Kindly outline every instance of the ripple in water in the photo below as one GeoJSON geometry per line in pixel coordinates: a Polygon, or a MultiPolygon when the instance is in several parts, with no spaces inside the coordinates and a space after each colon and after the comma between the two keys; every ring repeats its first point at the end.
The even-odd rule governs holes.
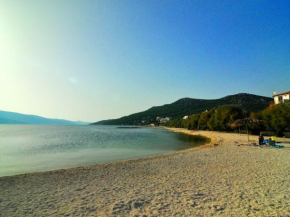
{"type": "Polygon", "coordinates": [[[2,125],[0,128],[0,176],[4,176],[34,172],[62,169],[93,164],[111,162],[127,159],[131,159],[166,153],[178,150],[182,150],[209,142],[206,138],[198,136],[190,136],[186,134],[180,134],[174,133],[161,129],[146,128],[130,129],[119,129],[114,126],[53,126],[19,125],[2,125]]]}

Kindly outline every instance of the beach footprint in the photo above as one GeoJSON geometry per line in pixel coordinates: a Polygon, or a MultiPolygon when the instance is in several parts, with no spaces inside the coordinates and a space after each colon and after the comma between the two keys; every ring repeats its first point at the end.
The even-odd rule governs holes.
{"type": "Polygon", "coordinates": [[[131,203],[127,203],[123,201],[119,201],[121,202],[118,202],[113,205],[112,212],[113,215],[117,215],[122,214],[129,213],[132,209],[131,203]]]}
{"type": "Polygon", "coordinates": [[[132,201],[132,202],[134,209],[137,209],[141,207],[150,203],[150,201],[143,198],[139,199],[134,200],[136,201],[132,201]]]}
{"type": "Polygon", "coordinates": [[[123,201],[122,201],[115,203],[112,209],[112,213],[113,215],[124,214],[128,213],[134,209],[138,209],[150,203],[150,200],[148,200],[144,198],[137,198],[132,200],[131,200],[127,202],[123,201]]]}

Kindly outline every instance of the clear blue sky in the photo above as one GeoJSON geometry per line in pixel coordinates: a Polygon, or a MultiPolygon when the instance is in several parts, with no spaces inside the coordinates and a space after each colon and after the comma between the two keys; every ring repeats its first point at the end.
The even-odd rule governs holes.
{"type": "Polygon", "coordinates": [[[40,115],[46,117],[88,121],[95,121],[118,117],[145,110],[153,106],[167,104],[184,97],[212,99],[243,92],[266,96],[271,96],[273,91],[281,92],[290,91],[290,1],[262,1],[258,0],[244,1],[214,1],[210,0],[188,1],[160,1],[80,0],[25,0],[0,0],[0,110],[40,115]]]}

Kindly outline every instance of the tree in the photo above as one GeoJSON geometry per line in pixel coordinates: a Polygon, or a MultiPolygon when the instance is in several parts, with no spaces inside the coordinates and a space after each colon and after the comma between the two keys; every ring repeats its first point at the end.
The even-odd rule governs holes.
{"type": "Polygon", "coordinates": [[[262,119],[266,121],[266,129],[269,130],[275,130],[277,134],[278,135],[282,135],[283,131],[290,131],[290,104],[288,103],[281,103],[271,108],[268,108],[262,111],[261,113],[262,119]]]}
{"type": "Polygon", "coordinates": [[[215,127],[218,131],[225,130],[229,130],[230,128],[228,124],[229,123],[240,118],[243,118],[243,112],[241,108],[236,106],[222,106],[217,109],[215,113],[215,127]]]}
{"type": "Polygon", "coordinates": [[[192,130],[192,126],[190,122],[187,129],[189,130],[192,130]]]}
{"type": "Polygon", "coordinates": [[[189,121],[191,123],[192,127],[192,129],[198,129],[199,125],[198,126],[200,115],[201,114],[194,114],[196,115],[192,115],[194,116],[190,118],[189,121]]]}
{"type": "Polygon", "coordinates": [[[208,121],[208,125],[207,123],[209,130],[213,130],[212,131],[217,129],[215,123],[215,113],[217,112],[213,111],[215,112],[212,112],[211,116],[208,121]]]}
{"type": "Polygon", "coordinates": [[[202,130],[208,129],[208,123],[214,111],[215,110],[209,110],[211,111],[207,111],[201,114],[199,120],[199,128],[202,130]]]}

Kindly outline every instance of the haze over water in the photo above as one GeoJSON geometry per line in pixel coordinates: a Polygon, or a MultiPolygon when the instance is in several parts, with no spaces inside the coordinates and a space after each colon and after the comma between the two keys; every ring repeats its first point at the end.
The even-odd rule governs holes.
{"type": "Polygon", "coordinates": [[[203,138],[197,138],[183,134],[178,134],[159,129],[148,128],[128,129],[119,129],[114,126],[56,126],[4,125],[0,127],[0,176],[6,176],[34,172],[53,170],[101,163],[112,162],[120,160],[138,158],[153,155],[162,154],[178,150],[186,149],[191,147],[201,145],[207,141],[203,138]]]}

